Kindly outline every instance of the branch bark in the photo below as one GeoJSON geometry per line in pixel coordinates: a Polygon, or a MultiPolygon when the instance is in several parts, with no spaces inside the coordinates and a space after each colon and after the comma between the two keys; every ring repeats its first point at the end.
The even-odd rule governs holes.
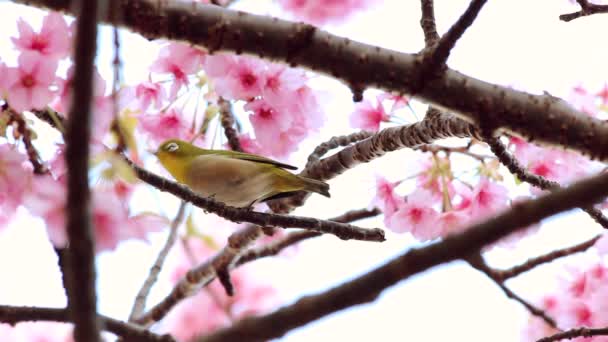
{"type": "Polygon", "coordinates": [[[66,218],[68,241],[68,266],[69,273],[67,277],[69,284],[65,284],[68,300],[68,307],[75,326],[74,339],[78,342],[91,342],[100,341],[99,326],[96,309],[95,274],[95,248],[93,230],[90,214],[90,192],[88,180],[89,147],[93,90],[93,65],[96,52],[97,32],[97,19],[100,8],[97,0],[83,0],[77,2],[77,12],[75,50],[75,65],[72,92],[72,100],[66,134],[67,198],[67,209],[66,218]]]}
{"type": "MultiPolygon", "coordinates": [[[[115,24],[124,26],[150,39],[164,38],[187,42],[207,48],[211,52],[228,51],[253,55],[266,59],[303,67],[336,77],[358,91],[366,87],[373,87],[409,95],[419,86],[420,60],[416,55],[398,52],[361,43],[333,35],[309,25],[256,15],[193,2],[176,1],[164,2],[153,0],[113,0],[124,15],[117,19],[115,24]]],[[[608,123],[588,116],[572,108],[564,101],[549,95],[535,95],[482,81],[447,68],[442,74],[429,80],[421,91],[415,94],[419,99],[442,110],[449,111],[472,123],[484,122],[494,129],[499,129],[542,143],[567,147],[603,161],[608,161],[608,123]]],[[[17,2],[62,11],[71,11],[71,0],[13,0],[17,2]]],[[[103,20],[107,22],[111,19],[106,15],[103,20]]]]}
{"type": "MultiPolygon", "coordinates": [[[[73,322],[69,314],[67,309],[35,307],[23,307],[0,305],[0,321],[5,323],[12,324],[29,321],[40,321],[73,322]]],[[[104,329],[131,342],[177,342],[169,335],[158,335],[135,325],[100,315],[98,319],[104,327],[104,329]]]]}

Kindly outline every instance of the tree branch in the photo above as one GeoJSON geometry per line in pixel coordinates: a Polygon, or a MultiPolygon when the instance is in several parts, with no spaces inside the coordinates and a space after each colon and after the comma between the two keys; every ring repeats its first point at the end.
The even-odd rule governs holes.
{"type": "Polygon", "coordinates": [[[465,260],[474,268],[483,273],[489,278],[497,284],[507,297],[516,301],[523,305],[530,313],[542,319],[551,327],[557,328],[555,320],[550,317],[542,310],[538,308],[521,297],[508,288],[501,277],[499,276],[497,271],[487,265],[487,264],[483,258],[478,252],[465,260]]]}
{"type": "MultiPolygon", "coordinates": [[[[21,307],[0,305],[0,321],[5,323],[12,324],[29,321],[40,321],[73,322],[68,313],[68,309],[35,307],[21,307]]],[[[169,335],[157,335],[145,329],[129,323],[110,318],[99,314],[98,319],[102,324],[104,329],[131,342],[177,342],[169,335]]]]}
{"type": "Polygon", "coordinates": [[[519,265],[503,270],[494,270],[496,277],[502,281],[515,277],[523,273],[527,272],[540,265],[551,262],[557,259],[587,250],[594,245],[601,236],[601,234],[588,240],[576,245],[552,251],[548,253],[537,257],[531,258],[519,265]]]}
{"type": "Polygon", "coordinates": [[[158,275],[161,271],[165,260],[176,240],[179,227],[183,221],[187,204],[187,202],[182,201],[175,217],[171,223],[169,234],[165,243],[165,244],[157,256],[156,260],[151,268],[147,277],[137,295],[129,317],[129,322],[132,322],[141,315],[145,308],[146,300],[152,287],[157,282],[158,275]]]}
{"type": "MultiPolygon", "coordinates": [[[[175,1],[160,2],[155,0],[111,0],[119,3],[118,7],[123,14],[115,24],[124,26],[150,39],[165,38],[182,41],[205,47],[211,52],[228,51],[253,55],[295,66],[305,67],[315,71],[333,76],[358,90],[368,86],[409,95],[419,86],[420,60],[413,54],[402,53],[357,42],[333,35],[309,25],[240,12],[195,2],[175,1]]],[[[564,101],[548,95],[534,95],[509,88],[481,81],[448,68],[441,75],[428,81],[416,96],[421,100],[440,109],[449,111],[470,122],[490,124],[493,129],[506,131],[542,143],[567,147],[602,161],[608,161],[608,123],[584,114],[574,109],[564,101]]],[[[17,2],[64,11],[70,11],[70,0],[13,0],[17,2]]]]}
{"type": "Polygon", "coordinates": [[[425,47],[429,48],[435,45],[440,38],[437,32],[434,11],[434,0],[421,0],[421,16],[420,25],[423,31],[424,36],[425,40],[425,47]]]}
{"type": "MultiPolygon", "coordinates": [[[[443,113],[431,107],[422,121],[409,125],[387,128],[366,139],[345,148],[335,154],[314,163],[299,174],[302,176],[322,180],[327,180],[333,178],[349,169],[353,168],[360,163],[365,163],[380,157],[389,152],[404,148],[412,148],[431,143],[438,139],[450,137],[479,137],[478,133],[475,127],[457,117],[443,113]]],[[[274,211],[286,212],[291,207],[301,206],[309,195],[302,192],[293,196],[272,203],[274,211]]]]}
{"type": "Polygon", "coordinates": [[[218,101],[220,117],[220,122],[224,130],[224,134],[228,140],[228,144],[233,151],[243,152],[238,136],[236,129],[234,127],[234,116],[232,111],[230,102],[222,98],[221,97],[218,101]]]}
{"type": "Polygon", "coordinates": [[[99,326],[96,309],[95,276],[95,253],[93,229],[90,214],[90,192],[88,180],[89,147],[93,90],[93,65],[96,52],[98,5],[96,0],[77,1],[78,14],[76,24],[75,53],[75,65],[72,92],[72,100],[66,134],[67,200],[67,209],[66,218],[68,241],[68,255],[69,273],[67,279],[70,284],[65,284],[68,300],[68,307],[75,326],[74,339],[78,342],[91,342],[100,341],[99,326]]]}
{"type": "MultiPolygon", "coordinates": [[[[297,232],[290,233],[286,236],[261,247],[249,249],[238,258],[235,267],[258,259],[278,255],[283,250],[304,240],[323,235],[321,233],[306,231],[299,231],[297,232]]],[[[353,222],[362,219],[373,217],[378,215],[382,212],[379,209],[375,208],[371,210],[366,209],[352,210],[347,212],[340,216],[330,219],[331,221],[347,223],[353,222]]]]}
{"type": "Polygon", "coordinates": [[[537,199],[516,204],[511,209],[484,222],[473,225],[463,233],[448,237],[443,240],[424,247],[412,249],[381,266],[353,280],[316,295],[304,297],[295,303],[263,316],[245,318],[229,327],[199,338],[199,342],[239,340],[260,341],[282,336],[287,332],[331,313],[356,305],[373,301],[383,290],[413,275],[424,271],[434,266],[468,256],[479,251],[484,245],[492,243],[501,238],[550,216],[575,207],[601,201],[608,193],[608,174],[602,174],[577,183],[566,189],[560,189],[537,199]]]}
{"type": "Polygon", "coordinates": [[[559,19],[563,21],[568,22],[578,18],[595,14],[604,13],[608,13],[608,5],[600,5],[591,3],[587,0],[577,0],[578,4],[581,6],[581,10],[571,13],[560,15],[559,19]]]}
{"type": "MultiPolygon", "coordinates": [[[[484,134],[484,140],[490,147],[492,151],[503,165],[513,174],[517,176],[521,180],[541,189],[551,191],[561,187],[561,185],[555,181],[551,181],[541,176],[532,173],[526,170],[518,161],[518,160],[507,151],[506,147],[499,139],[487,134],[484,134]]],[[[608,229],[608,220],[599,209],[592,206],[590,207],[579,208],[584,211],[603,227],[608,229]]]]}
{"type": "MultiPolygon", "coordinates": [[[[233,268],[262,257],[270,256],[273,251],[277,254],[281,249],[307,238],[321,235],[320,233],[307,231],[292,233],[278,242],[270,244],[264,248],[247,251],[244,250],[262,235],[262,229],[258,226],[251,225],[232,234],[228,239],[228,244],[212,258],[197,267],[190,270],[175,286],[168,296],[135,321],[141,325],[148,326],[160,320],[179,302],[206,286],[218,276],[220,272],[228,272],[233,268]],[[242,256],[247,259],[241,262],[242,256]]],[[[354,210],[332,219],[331,221],[347,223],[380,214],[378,210],[354,210]]]]}
{"type": "Polygon", "coordinates": [[[573,339],[577,337],[582,337],[603,336],[608,335],[608,328],[586,328],[578,328],[562,332],[546,337],[540,339],[536,342],[552,342],[561,340],[566,339],[573,339]]]}
{"type": "Polygon", "coordinates": [[[138,178],[162,191],[166,191],[207,211],[215,214],[229,220],[236,222],[247,222],[263,226],[287,228],[301,228],[319,232],[332,234],[342,239],[355,239],[369,241],[384,241],[384,234],[383,230],[376,228],[370,229],[366,229],[347,224],[307,217],[293,216],[256,212],[243,208],[230,207],[223,204],[210,198],[202,197],[193,192],[185,186],[154,174],[136,165],[129,160],[125,159],[133,168],[138,178]]]}

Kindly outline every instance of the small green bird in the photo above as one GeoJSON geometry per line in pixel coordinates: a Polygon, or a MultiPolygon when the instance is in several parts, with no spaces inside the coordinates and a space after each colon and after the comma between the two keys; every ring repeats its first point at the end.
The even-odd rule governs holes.
{"type": "Polygon", "coordinates": [[[290,196],[299,191],[315,192],[330,198],[328,183],[295,175],[284,169],[291,169],[295,171],[296,167],[256,155],[226,150],[212,150],[199,148],[188,142],[175,139],[171,139],[162,143],[155,154],[165,169],[179,182],[186,185],[200,195],[213,198],[230,206],[239,207],[248,207],[263,201],[290,196]]]}

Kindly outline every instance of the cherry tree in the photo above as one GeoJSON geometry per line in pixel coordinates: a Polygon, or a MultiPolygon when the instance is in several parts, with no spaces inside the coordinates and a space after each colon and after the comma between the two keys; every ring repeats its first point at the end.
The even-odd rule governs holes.
{"type": "MultiPolygon", "coordinates": [[[[608,182],[604,164],[608,158],[608,85],[595,89],[576,84],[564,100],[549,93],[537,94],[477,79],[448,67],[448,60],[484,8],[485,0],[473,0],[443,34],[438,32],[433,0],[420,0],[420,31],[425,43],[417,53],[405,53],[363,43],[324,31],[322,26],[346,20],[382,4],[381,0],[277,0],[274,5],[285,19],[236,11],[238,1],[90,0],[14,0],[45,11],[41,26],[24,17],[16,21],[17,34],[9,39],[15,58],[0,55],[0,88],[2,96],[0,119],[0,230],[12,224],[20,213],[43,220],[46,238],[54,251],[67,305],[63,308],[0,305],[0,335],[4,341],[99,341],[113,335],[125,341],[262,341],[272,339],[336,312],[376,300],[384,290],[439,265],[459,260],[488,277],[509,299],[526,309],[530,317],[522,332],[522,341],[608,340],[608,265],[604,262],[608,241],[601,233],[577,244],[571,243],[502,269],[491,265],[487,255],[496,248],[518,249],[524,240],[538,233],[541,220],[577,208],[593,219],[599,230],[608,226],[605,210],[608,182]],[[336,213],[331,219],[291,214],[294,210],[320,198],[302,192],[250,208],[235,208],[196,194],[163,171],[150,151],[169,138],[184,139],[202,147],[253,153],[288,162],[297,152],[309,155],[298,174],[327,182],[397,150],[411,150],[416,157],[414,174],[392,178],[382,169],[367,177],[376,184],[366,199],[369,206],[336,213]],[[287,258],[300,252],[300,242],[334,235],[345,249],[352,239],[373,245],[406,233],[415,240],[414,245],[403,245],[401,254],[340,284],[290,303],[282,301],[275,284],[255,275],[256,260],[269,257],[287,258]],[[124,320],[99,314],[96,257],[114,252],[125,240],[147,240],[156,232],[167,236],[151,265],[137,265],[150,270],[133,301],[129,317],[124,320]],[[143,78],[132,84],[123,82],[124,63],[119,29],[136,33],[158,45],[158,52],[143,78]],[[506,285],[509,278],[524,277],[550,262],[566,274],[556,281],[557,287],[536,298],[524,297],[506,285]],[[325,76],[345,84],[352,94],[353,110],[340,113],[328,112],[328,95],[314,83],[325,76]],[[97,38],[100,25],[112,25],[113,73],[105,76],[94,60],[104,41],[97,38]],[[181,201],[175,216],[137,197],[142,191],[162,192],[181,201]],[[324,135],[331,115],[351,126],[346,135],[324,135]],[[153,287],[162,276],[172,286],[158,302],[147,301],[153,287]],[[574,267],[562,261],[584,251],[587,258],[574,267]],[[379,217],[380,227],[360,227],[356,221],[379,217]],[[55,141],[44,140],[43,134],[56,134],[55,141]],[[458,172],[461,164],[474,172],[458,172]]],[[[608,5],[576,0],[577,10],[553,19],[568,22],[608,11],[608,5]]]]}

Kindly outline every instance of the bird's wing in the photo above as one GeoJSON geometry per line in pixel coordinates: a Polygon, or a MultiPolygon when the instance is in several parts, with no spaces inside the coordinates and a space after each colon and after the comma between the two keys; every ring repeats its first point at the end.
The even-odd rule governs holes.
{"type": "Polygon", "coordinates": [[[220,155],[226,157],[244,160],[260,163],[266,164],[270,164],[281,168],[293,170],[297,170],[297,167],[287,164],[282,163],[268,158],[256,155],[241,152],[221,150],[214,150],[210,153],[220,155]]]}

